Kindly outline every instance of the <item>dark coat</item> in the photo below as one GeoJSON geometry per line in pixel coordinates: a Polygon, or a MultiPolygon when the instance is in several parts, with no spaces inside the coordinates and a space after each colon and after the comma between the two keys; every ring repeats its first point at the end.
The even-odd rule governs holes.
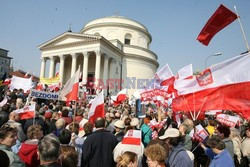
{"type": "Polygon", "coordinates": [[[113,159],[113,150],[118,143],[118,142],[115,136],[110,132],[106,130],[102,129],[101,129],[94,132],[88,136],[83,145],[82,154],[82,158],[81,167],[110,167],[115,166],[115,163],[113,159]]]}

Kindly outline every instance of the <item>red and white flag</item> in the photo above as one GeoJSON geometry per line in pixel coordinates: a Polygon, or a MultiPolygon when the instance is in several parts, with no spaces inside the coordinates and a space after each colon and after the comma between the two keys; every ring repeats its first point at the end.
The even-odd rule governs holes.
{"type": "Polygon", "coordinates": [[[163,68],[156,72],[155,77],[158,82],[162,85],[163,85],[167,86],[170,81],[172,81],[173,75],[173,74],[168,64],[166,64],[163,68]]]}
{"type": "Polygon", "coordinates": [[[77,101],[78,99],[79,82],[80,69],[79,67],[75,74],[70,78],[72,79],[69,79],[61,91],[59,97],[60,100],[67,101],[77,101]]]}
{"type": "Polygon", "coordinates": [[[250,110],[250,53],[238,56],[225,61],[221,63],[215,65],[207,69],[199,75],[192,79],[184,80],[177,80],[174,85],[175,89],[177,89],[179,97],[175,98],[172,103],[173,110],[180,111],[190,111],[213,110],[230,110],[237,111],[250,110]]]}
{"type": "Polygon", "coordinates": [[[237,15],[233,12],[221,4],[219,7],[207,22],[206,24],[201,31],[197,38],[198,41],[207,46],[216,33],[223,29],[224,28],[228,25],[232,23],[233,21],[237,19],[237,15]]]}
{"type": "Polygon", "coordinates": [[[135,130],[129,129],[131,130],[128,130],[124,137],[122,141],[122,144],[126,144],[137,145],[141,145],[141,131],[139,130],[135,130]]]}
{"type": "Polygon", "coordinates": [[[200,124],[195,127],[195,132],[194,134],[194,129],[191,131],[189,135],[195,139],[200,142],[204,141],[205,139],[209,137],[209,135],[207,131],[206,131],[200,124]]]}
{"type": "Polygon", "coordinates": [[[24,91],[25,92],[26,92],[31,89],[33,85],[32,82],[31,78],[23,78],[15,76],[12,76],[11,82],[10,85],[10,90],[17,89],[23,89],[24,91]]]}
{"type": "Polygon", "coordinates": [[[169,84],[168,93],[172,94],[170,93],[175,94],[172,96],[176,97],[177,96],[176,91],[176,89],[174,87],[174,82],[179,79],[192,79],[193,75],[193,69],[192,64],[190,64],[180,69],[175,77],[172,78],[172,82],[169,84]]]}
{"type": "Polygon", "coordinates": [[[118,93],[116,99],[116,103],[122,103],[125,99],[126,101],[127,95],[127,89],[124,89],[119,92],[118,93]]]}
{"type": "Polygon", "coordinates": [[[18,113],[21,120],[26,119],[34,118],[35,116],[35,105],[37,104],[33,104],[29,106],[25,106],[24,108],[20,109],[14,110],[14,112],[18,113]]]}
{"type": "Polygon", "coordinates": [[[91,105],[88,116],[89,121],[93,123],[95,122],[96,118],[100,117],[104,118],[105,117],[104,102],[104,98],[103,91],[101,91],[94,99],[91,104],[91,105]]]}

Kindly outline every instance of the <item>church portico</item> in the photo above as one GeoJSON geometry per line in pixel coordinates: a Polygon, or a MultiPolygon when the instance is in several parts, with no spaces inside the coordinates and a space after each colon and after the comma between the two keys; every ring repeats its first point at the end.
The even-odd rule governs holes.
{"type": "MultiPolygon", "coordinates": [[[[96,19],[87,23],[79,33],[68,31],[38,46],[41,51],[41,68],[40,77],[43,78],[46,76],[52,78],[59,70],[60,80],[63,86],[75,73],[79,66],[82,73],[82,83],[89,86],[90,82],[97,88],[98,86],[102,86],[106,95],[110,93],[115,94],[123,88],[127,87],[126,78],[147,79],[152,78],[159,65],[157,61],[157,55],[149,49],[152,38],[146,27],[138,22],[133,20],[118,16],[112,16],[103,18],[96,19]],[[123,82],[121,87],[121,82],[123,82]]],[[[127,93],[131,94],[137,89],[132,87],[127,93]]]]}

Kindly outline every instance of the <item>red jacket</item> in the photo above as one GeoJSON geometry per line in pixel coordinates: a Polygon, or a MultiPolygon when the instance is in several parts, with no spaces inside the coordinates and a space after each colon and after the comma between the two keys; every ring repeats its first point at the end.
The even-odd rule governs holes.
{"type": "Polygon", "coordinates": [[[38,139],[37,141],[31,140],[33,141],[29,140],[28,140],[23,143],[22,144],[18,154],[22,161],[24,161],[26,165],[26,167],[38,167],[40,163],[40,161],[38,159],[37,151],[38,143],[38,139]]]}

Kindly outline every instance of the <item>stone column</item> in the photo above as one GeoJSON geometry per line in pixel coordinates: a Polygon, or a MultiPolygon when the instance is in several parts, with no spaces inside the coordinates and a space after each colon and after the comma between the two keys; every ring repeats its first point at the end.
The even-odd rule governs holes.
{"type": "Polygon", "coordinates": [[[95,83],[97,87],[98,81],[100,78],[100,73],[101,59],[101,51],[95,51],[96,56],[95,71],[95,76],[96,82],[95,83]]]}
{"type": "Polygon", "coordinates": [[[41,57],[42,62],[41,63],[41,69],[40,74],[40,78],[44,78],[45,76],[46,60],[46,58],[45,57],[41,57]]]}
{"type": "Polygon", "coordinates": [[[64,74],[64,69],[65,59],[64,55],[61,55],[59,56],[60,60],[59,74],[61,84],[63,85],[64,83],[63,84],[64,74]]]}
{"type": "Polygon", "coordinates": [[[76,52],[75,54],[74,52],[72,55],[71,53],[72,59],[71,72],[71,77],[75,74],[76,70],[77,56],[76,52]]]}
{"type": "Polygon", "coordinates": [[[83,72],[82,81],[85,85],[87,83],[88,71],[88,67],[89,53],[87,52],[83,52],[85,53],[82,53],[84,57],[83,68],[83,72]]]}
{"type": "MultiPolygon", "coordinates": [[[[104,64],[103,77],[103,81],[105,85],[106,85],[108,77],[108,71],[109,57],[108,55],[105,55],[104,64]]],[[[107,95],[107,89],[105,89],[104,92],[105,95],[107,95]]]]}
{"type": "Polygon", "coordinates": [[[55,72],[55,60],[53,55],[51,58],[50,56],[50,65],[49,74],[49,78],[52,78],[54,76],[55,72]]]}

